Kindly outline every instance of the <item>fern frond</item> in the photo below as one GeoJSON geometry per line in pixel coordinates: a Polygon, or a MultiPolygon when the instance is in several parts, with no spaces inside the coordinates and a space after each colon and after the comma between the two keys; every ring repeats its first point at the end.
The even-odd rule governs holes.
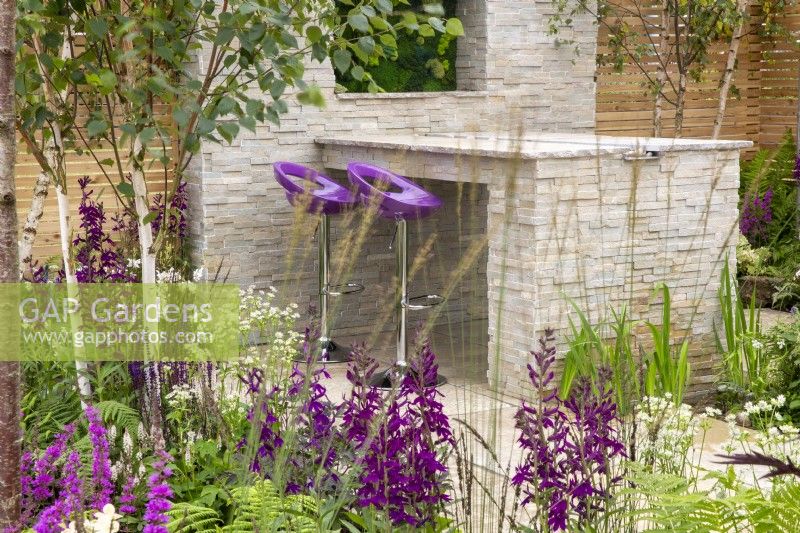
{"type": "Polygon", "coordinates": [[[136,434],[141,420],[138,411],[128,405],[112,400],[98,402],[95,406],[100,413],[104,422],[113,424],[121,429],[126,429],[132,434],[136,434]]]}
{"type": "Polygon", "coordinates": [[[170,517],[170,521],[167,526],[170,533],[197,533],[216,532],[222,521],[217,512],[213,509],[187,502],[181,502],[174,505],[166,514],[170,517]]]}

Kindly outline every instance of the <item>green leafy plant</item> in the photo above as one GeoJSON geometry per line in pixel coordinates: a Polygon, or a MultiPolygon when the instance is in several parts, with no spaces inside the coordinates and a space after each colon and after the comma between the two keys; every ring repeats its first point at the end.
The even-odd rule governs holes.
{"type": "Polygon", "coordinates": [[[257,480],[250,486],[232,488],[231,493],[232,510],[226,517],[216,510],[198,502],[177,502],[168,513],[170,521],[167,527],[171,533],[201,533],[222,531],[228,533],[250,533],[254,531],[292,532],[301,533],[316,533],[327,530],[319,527],[319,508],[316,499],[302,495],[281,496],[269,480],[257,480]]]}
{"type": "Polygon", "coordinates": [[[737,266],[737,271],[739,275],[761,276],[768,274],[768,267],[772,254],[771,250],[767,247],[753,248],[745,237],[740,235],[736,250],[737,266]]]}
{"type": "Polygon", "coordinates": [[[574,382],[579,377],[586,377],[597,383],[597,368],[609,368],[612,372],[610,386],[614,392],[616,404],[621,415],[627,415],[641,396],[641,381],[639,377],[639,362],[634,354],[632,329],[634,324],[629,315],[627,306],[618,311],[611,309],[612,318],[607,325],[614,339],[610,341],[604,339],[602,332],[603,325],[593,326],[586,315],[571,299],[570,303],[578,318],[579,328],[570,317],[570,334],[559,386],[559,396],[563,399],[568,398],[574,382]]]}
{"type": "Polygon", "coordinates": [[[648,356],[644,384],[645,393],[649,396],[663,396],[667,393],[671,394],[676,405],[681,405],[690,377],[690,367],[688,359],[689,340],[683,340],[678,349],[674,351],[671,342],[671,301],[669,289],[665,283],[659,283],[656,287],[656,293],[660,291],[662,295],[662,318],[660,326],[647,321],[647,326],[651,333],[653,344],[653,349],[648,356]]]}
{"type": "MultiPolygon", "coordinates": [[[[405,25],[405,30],[380,35],[380,42],[384,47],[386,60],[371,59],[363,67],[357,66],[350,69],[350,77],[346,76],[347,70],[339,68],[349,54],[361,57],[365,53],[357,40],[347,47],[335,50],[332,57],[336,69],[337,81],[342,89],[351,92],[424,92],[456,90],[456,72],[452,66],[456,63],[457,45],[456,38],[464,33],[462,23],[456,17],[456,1],[446,0],[440,3],[411,0],[405,8],[396,10],[393,16],[405,25]],[[441,22],[431,16],[444,18],[441,22]]],[[[351,9],[343,1],[339,10],[351,9]]]]}
{"type": "Polygon", "coordinates": [[[762,196],[768,191],[772,191],[772,199],[770,203],[771,217],[764,234],[758,237],[757,242],[750,242],[755,246],[769,246],[774,251],[781,246],[795,240],[797,209],[796,199],[797,189],[792,173],[795,167],[796,147],[791,131],[787,131],[781,144],[776,150],[761,150],[749,161],[742,164],[740,179],[740,196],[743,202],[755,195],[762,196]]]}
{"type": "Polygon", "coordinates": [[[737,283],[730,273],[729,263],[727,259],[722,269],[718,298],[721,310],[724,339],[722,339],[716,327],[714,328],[717,347],[724,356],[726,379],[741,390],[762,393],[766,385],[767,362],[760,333],[760,312],[755,305],[755,295],[751,296],[747,314],[739,292],[737,283]]]}

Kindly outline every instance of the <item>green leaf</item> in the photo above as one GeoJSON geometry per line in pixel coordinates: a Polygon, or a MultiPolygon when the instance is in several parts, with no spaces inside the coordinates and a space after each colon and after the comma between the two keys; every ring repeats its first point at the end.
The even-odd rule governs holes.
{"type": "Polygon", "coordinates": [[[206,135],[210,133],[215,129],[216,125],[215,121],[206,117],[200,117],[197,124],[197,133],[201,135],[206,135]]]}
{"type": "Polygon", "coordinates": [[[306,36],[311,43],[317,43],[322,39],[323,35],[322,30],[317,26],[309,26],[306,30],[306,36]]]}
{"type": "Polygon", "coordinates": [[[102,87],[102,91],[107,94],[109,94],[114,91],[114,89],[117,83],[117,78],[115,74],[111,70],[105,69],[101,71],[99,76],[102,87]]]}
{"type": "Polygon", "coordinates": [[[172,113],[173,119],[180,128],[184,127],[187,125],[189,118],[189,113],[185,110],[180,108],[176,108],[172,113]]]}
{"type": "Polygon", "coordinates": [[[107,166],[113,166],[114,164],[114,160],[111,158],[107,158],[100,161],[99,162],[100,165],[107,166]]]}
{"type": "Polygon", "coordinates": [[[433,28],[428,24],[423,24],[419,26],[419,35],[423,37],[431,37],[435,36],[435,32],[433,28]]]}
{"type": "Polygon", "coordinates": [[[230,144],[239,133],[239,124],[234,122],[224,122],[217,125],[217,130],[224,139],[230,144]]]}
{"type": "Polygon", "coordinates": [[[355,65],[352,69],[351,71],[351,75],[354,79],[358,81],[362,81],[365,73],[364,68],[359,65],[355,65]]]}
{"type": "Polygon", "coordinates": [[[441,33],[445,33],[445,27],[444,23],[441,18],[433,17],[428,18],[428,23],[437,31],[441,33]]]}
{"type": "Polygon", "coordinates": [[[228,44],[232,40],[234,36],[234,32],[233,28],[227,27],[223,27],[219,29],[219,30],[214,40],[215,44],[219,45],[223,45],[228,44]]]}
{"type": "Polygon", "coordinates": [[[279,99],[283,94],[287,85],[283,80],[276,79],[270,87],[270,94],[274,100],[279,99]]]}
{"type": "Polygon", "coordinates": [[[413,12],[409,11],[405,11],[402,16],[403,18],[402,25],[412,31],[420,29],[418,22],[417,17],[413,12]]]}
{"type": "Polygon", "coordinates": [[[364,36],[358,39],[358,46],[365,54],[370,55],[374,52],[375,47],[375,43],[374,39],[370,36],[364,36]]]}
{"type": "Polygon", "coordinates": [[[139,140],[143,146],[147,146],[151,140],[155,137],[156,133],[155,128],[151,127],[147,127],[142,129],[142,130],[139,134],[139,140]]]}
{"type": "Polygon", "coordinates": [[[447,34],[454,36],[460,36],[464,35],[464,29],[461,21],[457,18],[451,18],[447,20],[445,28],[447,34]]]}
{"type": "Polygon", "coordinates": [[[92,18],[87,22],[86,26],[89,34],[99,39],[104,38],[108,31],[108,25],[105,19],[101,18],[92,18]]]}
{"type": "Polygon", "coordinates": [[[118,192],[122,195],[131,198],[135,197],[134,191],[132,185],[126,182],[120,182],[116,187],[118,192]]]}
{"type": "Polygon", "coordinates": [[[368,18],[362,13],[356,13],[348,16],[348,24],[354,29],[363,33],[366,33],[370,31],[370,26],[368,18]]]}
{"type": "Polygon", "coordinates": [[[394,36],[390,34],[383,34],[380,36],[380,40],[383,45],[397,50],[397,42],[394,36]]]}
{"type": "Polygon", "coordinates": [[[93,119],[87,123],[87,132],[90,137],[96,137],[104,133],[108,128],[107,122],[103,119],[93,119]]]}
{"type": "Polygon", "coordinates": [[[252,132],[255,132],[256,128],[256,121],[254,117],[248,116],[244,116],[239,119],[239,124],[243,127],[247,129],[252,132]]]}
{"type": "Polygon", "coordinates": [[[149,224],[154,221],[159,214],[159,212],[157,211],[150,211],[142,220],[142,224],[145,225],[149,224]]]}
{"type": "Polygon", "coordinates": [[[305,90],[299,93],[297,97],[298,101],[302,104],[313,105],[319,107],[323,107],[325,102],[324,103],[324,98],[319,88],[319,87],[311,85],[305,90]]]}
{"type": "Polygon", "coordinates": [[[221,116],[229,114],[234,108],[237,102],[232,98],[228,96],[223,96],[217,104],[216,109],[217,113],[221,116]]]}
{"type": "Polygon", "coordinates": [[[352,54],[348,50],[342,49],[336,49],[333,53],[333,62],[335,66],[342,74],[346,73],[350,66],[352,58],[352,54]]]}
{"type": "Polygon", "coordinates": [[[393,5],[391,0],[376,0],[375,4],[378,9],[382,12],[388,14],[392,13],[393,9],[393,5]]]}

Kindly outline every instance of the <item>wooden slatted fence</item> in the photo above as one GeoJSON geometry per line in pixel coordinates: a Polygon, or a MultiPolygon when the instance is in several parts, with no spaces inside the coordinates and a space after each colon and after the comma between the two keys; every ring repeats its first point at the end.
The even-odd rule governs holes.
{"type": "MultiPolygon", "coordinates": [[[[746,34],[740,46],[734,83],[735,89],[729,97],[721,138],[752,140],[757,146],[772,147],[779,143],[788,128],[794,130],[797,116],[798,74],[800,67],[800,44],[795,36],[800,36],[800,6],[792,6],[779,21],[789,35],[765,38],[756,31],[762,23],[760,4],[751,6],[746,34]]],[[[647,76],[633,65],[627,64],[621,73],[608,66],[599,67],[597,73],[597,131],[610,134],[652,135],[654,99],[646,87],[647,76]]],[[[711,134],[718,104],[719,85],[727,57],[727,45],[714,46],[700,82],[689,82],[683,132],[684,137],[708,138],[711,134]]],[[[662,136],[673,136],[674,106],[664,104],[662,136]]],[[[609,52],[609,32],[601,23],[598,34],[598,54],[609,52]]],[[[657,21],[658,9],[654,4],[641,10],[647,16],[657,21]]],[[[641,23],[636,16],[624,19],[634,27],[641,28],[641,23]]],[[[655,70],[655,61],[651,61],[643,66],[651,75],[655,70]]],[[[653,42],[657,47],[658,35],[652,35],[653,42]]]]}

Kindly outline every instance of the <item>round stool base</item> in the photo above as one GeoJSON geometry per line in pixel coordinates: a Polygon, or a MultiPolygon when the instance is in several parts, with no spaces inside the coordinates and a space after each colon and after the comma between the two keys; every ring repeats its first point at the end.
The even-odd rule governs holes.
{"type": "MultiPolygon", "coordinates": [[[[340,346],[333,341],[325,341],[322,351],[315,361],[324,364],[332,364],[347,363],[351,361],[351,349],[348,347],[344,347],[340,346]]],[[[299,356],[294,359],[295,362],[306,362],[305,357],[299,356]]]]}
{"type": "MultiPolygon", "coordinates": [[[[373,375],[369,382],[370,387],[381,389],[391,389],[399,385],[405,373],[410,371],[406,365],[394,365],[394,366],[378,372],[373,375]]],[[[427,388],[440,386],[447,383],[447,379],[441,375],[437,375],[436,383],[426,383],[425,386],[427,388]]]]}

